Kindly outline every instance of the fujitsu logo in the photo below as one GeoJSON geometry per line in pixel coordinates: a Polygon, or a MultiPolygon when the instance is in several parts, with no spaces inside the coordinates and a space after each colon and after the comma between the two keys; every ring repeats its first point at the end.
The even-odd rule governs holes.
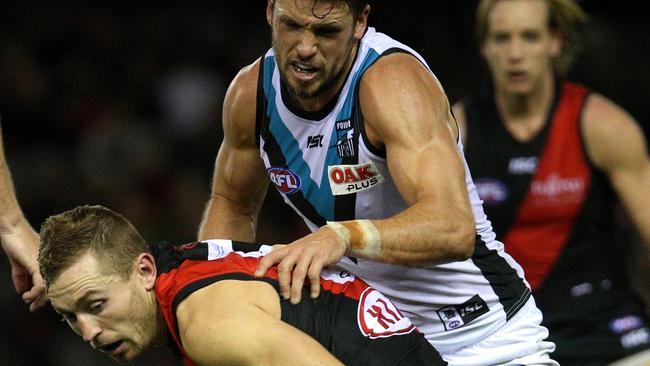
{"type": "Polygon", "coordinates": [[[413,331],[415,327],[408,318],[404,316],[390,300],[377,291],[371,288],[367,288],[362,294],[359,300],[358,313],[357,315],[359,328],[364,335],[372,339],[389,337],[395,335],[406,334],[413,331]]]}
{"type": "Polygon", "coordinates": [[[385,181],[382,175],[381,175],[372,161],[361,164],[355,165],[336,165],[328,167],[329,180],[331,189],[334,195],[343,195],[358,192],[369,189],[385,181]]]}
{"type": "Polygon", "coordinates": [[[536,196],[551,197],[556,197],[566,195],[573,195],[582,194],[585,189],[585,183],[582,177],[562,177],[555,173],[550,175],[543,180],[534,181],[531,185],[531,193],[536,196]]]}

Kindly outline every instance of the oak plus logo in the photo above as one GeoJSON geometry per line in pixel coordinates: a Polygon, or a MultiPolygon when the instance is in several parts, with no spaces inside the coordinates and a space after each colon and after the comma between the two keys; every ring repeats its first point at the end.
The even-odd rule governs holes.
{"type": "Polygon", "coordinates": [[[328,167],[329,182],[333,195],[344,195],[358,192],[369,189],[383,182],[385,178],[379,173],[373,161],[355,165],[334,165],[328,167]]]}
{"type": "Polygon", "coordinates": [[[288,168],[270,167],[267,171],[271,180],[279,191],[286,194],[292,194],[296,192],[300,189],[301,185],[301,180],[299,176],[294,172],[288,168]]]}
{"type": "Polygon", "coordinates": [[[362,334],[372,339],[389,337],[395,335],[407,334],[413,331],[415,327],[407,317],[403,316],[401,312],[381,293],[371,288],[367,288],[361,295],[358,308],[358,324],[362,334]]]}

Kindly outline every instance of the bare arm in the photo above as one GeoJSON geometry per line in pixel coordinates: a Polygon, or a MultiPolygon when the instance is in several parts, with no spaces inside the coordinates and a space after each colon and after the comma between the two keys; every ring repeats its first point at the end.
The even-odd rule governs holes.
{"type": "Polygon", "coordinates": [[[0,135],[0,236],[2,247],[9,260],[12,270],[12,278],[16,291],[22,295],[24,301],[29,304],[32,311],[42,307],[47,301],[43,281],[39,273],[37,260],[39,241],[38,235],[26,219],[17,201],[11,176],[5,157],[3,143],[0,135]]]}
{"type": "Polygon", "coordinates": [[[280,320],[279,294],[269,284],[259,281],[242,281],[226,280],[214,284],[195,292],[180,304],[177,311],[177,318],[183,346],[190,357],[200,365],[226,365],[230,366],[263,365],[273,366],[298,365],[343,365],[316,341],[296,328],[280,320]]]}
{"type": "Polygon", "coordinates": [[[319,230],[286,246],[269,253],[259,264],[255,275],[261,275],[277,262],[281,295],[295,303],[299,302],[305,277],[309,278],[312,298],[319,295],[318,276],[322,269],[337,262],[345,255],[401,265],[428,265],[466,259],[472,254],[476,231],[465,183],[464,167],[455,142],[457,132],[446,96],[435,77],[412,56],[396,53],[382,58],[365,73],[360,84],[360,101],[365,118],[367,136],[376,147],[385,147],[389,170],[398,190],[410,207],[397,215],[383,220],[358,220],[326,225],[319,230]]]}
{"type": "Polygon", "coordinates": [[[257,223],[257,217],[267,189],[269,180],[259,155],[259,150],[255,142],[255,110],[257,78],[260,62],[256,63],[242,70],[233,81],[228,90],[224,101],[223,116],[224,139],[218,153],[215,164],[211,197],[205,210],[199,231],[199,241],[214,238],[225,238],[250,242],[254,242],[257,223]]]}
{"type": "Polygon", "coordinates": [[[650,159],[648,152],[647,143],[639,126],[633,118],[614,103],[599,95],[592,95],[587,102],[584,114],[583,128],[588,154],[595,165],[606,173],[614,189],[627,210],[645,242],[650,249],[650,211],[648,207],[650,200],[650,159]]]}
{"type": "Polygon", "coordinates": [[[367,125],[366,133],[375,146],[385,146],[389,170],[397,188],[408,205],[408,209],[389,219],[373,221],[381,236],[381,249],[378,260],[401,264],[434,264],[465,259],[472,254],[475,234],[474,220],[465,183],[465,172],[456,144],[456,126],[451,114],[447,98],[435,77],[413,57],[403,54],[392,54],[367,72],[361,84],[360,99],[367,125]]]}

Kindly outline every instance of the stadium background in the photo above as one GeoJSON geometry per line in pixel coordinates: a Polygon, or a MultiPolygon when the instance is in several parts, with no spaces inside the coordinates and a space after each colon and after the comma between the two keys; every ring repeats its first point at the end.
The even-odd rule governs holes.
{"type": "MultiPolygon", "coordinates": [[[[222,137],[220,122],[221,102],[228,83],[241,67],[250,63],[270,46],[270,38],[264,15],[265,1],[258,1],[149,4],[114,1],[109,4],[67,4],[19,2],[4,5],[0,15],[0,106],[7,158],[13,174],[19,200],[32,225],[37,228],[48,215],[86,203],[100,203],[120,211],[140,229],[147,240],[179,243],[193,240],[210,187],[213,162],[222,137]]],[[[650,130],[647,101],[650,94],[650,27],[644,12],[638,11],[633,1],[581,1],[591,19],[585,30],[585,48],[570,73],[570,78],[590,86],[623,106],[639,121],[648,137],[650,130]]],[[[420,51],[444,86],[452,103],[485,81],[486,70],[473,40],[473,13],[477,1],[444,1],[431,2],[375,2],[369,24],[420,51]]],[[[0,255],[0,365],[31,365],[58,366],[115,364],[84,344],[49,308],[31,315],[12,289],[6,256],[0,255]]],[[[277,194],[270,190],[260,221],[260,241],[286,242],[304,232],[302,224],[281,205],[277,194]],[[291,225],[282,225],[281,220],[291,220],[291,225]]],[[[139,365],[172,365],[170,354],[164,349],[155,349],[134,364],[139,365]]]]}

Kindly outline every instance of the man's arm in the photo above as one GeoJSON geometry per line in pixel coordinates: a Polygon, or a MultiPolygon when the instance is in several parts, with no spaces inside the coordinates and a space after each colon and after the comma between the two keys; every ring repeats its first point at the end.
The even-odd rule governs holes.
{"type": "Polygon", "coordinates": [[[182,343],[189,357],[200,365],[256,366],[257,365],[279,366],[294,365],[342,365],[337,359],[315,340],[291,325],[281,321],[280,300],[278,294],[272,286],[260,281],[246,281],[224,280],[194,292],[178,306],[177,313],[178,325],[182,343]]]}
{"type": "Polygon", "coordinates": [[[584,114],[583,127],[587,152],[594,165],[606,173],[613,187],[645,242],[650,249],[650,211],[648,207],[650,200],[650,158],[648,154],[647,143],[639,126],[633,118],[614,103],[600,95],[595,94],[589,97],[584,114]]]}
{"type": "Polygon", "coordinates": [[[250,242],[254,242],[257,224],[257,217],[267,190],[269,180],[259,155],[259,149],[255,142],[255,113],[257,82],[259,67],[259,61],[240,72],[230,85],[224,101],[223,116],[224,139],[219,150],[215,164],[211,197],[206,207],[199,231],[199,241],[214,238],[225,238],[250,242]]]}
{"type": "Polygon", "coordinates": [[[2,131],[0,125],[0,236],[2,248],[7,256],[12,270],[12,277],[15,289],[30,306],[30,310],[34,311],[44,305],[47,301],[44,285],[38,269],[37,259],[39,242],[38,235],[26,219],[17,201],[11,175],[5,158],[2,137],[2,131]]]}
{"type": "Polygon", "coordinates": [[[309,278],[312,298],[319,294],[318,276],[322,268],[336,263],[345,255],[401,265],[429,265],[465,259],[472,255],[476,230],[466,187],[464,167],[456,145],[456,130],[447,99],[438,81],[422,64],[410,55],[395,53],[382,58],[364,74],[360,86],[359,97],[366,124],[366,135],[375,146],[385,148],[390,173],[402,197],[410,207],[393,217],[381,220],[359,220],[326,225],[318,231],[270,253],[262,260],[256,272],[259,277],[274,264],[278,264],[281,295],[297,304],[305,278],[309,278]]]}

